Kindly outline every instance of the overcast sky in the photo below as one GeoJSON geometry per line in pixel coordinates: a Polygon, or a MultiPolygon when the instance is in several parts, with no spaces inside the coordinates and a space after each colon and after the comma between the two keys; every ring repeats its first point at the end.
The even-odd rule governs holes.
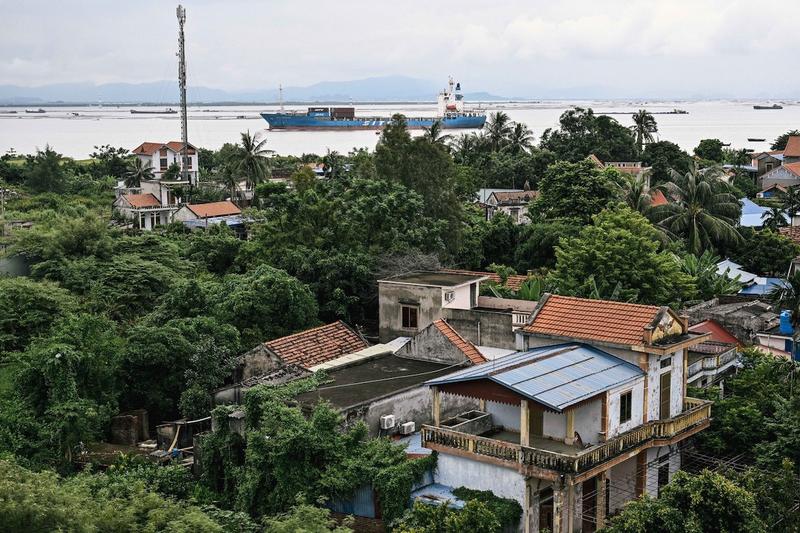
{"type": "MultiPolygon", "coordinates": [[[[536,97],[539,89],[586,87],[587,94],[607,87],[620,96],[787,96],[800,98],[800,1],[676,0],[513,0],[440,2],[435,0],[320,0],[312,1],[184,0],[187,11],[187,47],[190,84],[232,90],[248,90],[389,75],[401,75],[438,81],[452,73],[463,82],[467,91],[489,91],[499,95],[536,97]]],[[[0,0],[3,28],[0,32],[0,84],[35,85],[64,82],[141,82],[175,78],[176,25],[175,3],[163,0],[0,0]]]]}

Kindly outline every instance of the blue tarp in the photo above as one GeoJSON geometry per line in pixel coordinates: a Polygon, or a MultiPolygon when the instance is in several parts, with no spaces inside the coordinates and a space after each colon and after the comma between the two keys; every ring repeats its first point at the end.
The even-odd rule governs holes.
{"type": "MultiPolygon", "coordinates": [[[[742,205],[742,212],[740,220],[740,226],[745,227],[759,227],[763,226],[763,220],[762,215],[770,209],[758,205],[748,198],[744,198],[739,200],[742,205]]],[[[789,217],[784,213],[787,224],[790,220],[789,217]]]]}

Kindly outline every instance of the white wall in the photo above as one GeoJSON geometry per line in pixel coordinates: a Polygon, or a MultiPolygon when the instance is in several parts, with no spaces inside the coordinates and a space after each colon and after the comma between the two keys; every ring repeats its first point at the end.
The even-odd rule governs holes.
{"type": "Polygon", "coordinates": [[[494,425],[502,425],[506,430],[520,432],[520,407],[512,405],[491,401],[486,401],[486,412],[491,413],[494,425]]]}
{"type": "Polygon", "coordinates": [[[667,461],[669,464],[669,479],[671,482],[673,474],[680,469],[680,453],[677,452],[677,446],[665,446],[661,447],[648,449],[646,458],[647,464],[647,469],[645,485],[646,494],[654,498],[658,496],[658,471],[661,463],[658,458],[668,457],[667,461]]]}
{"type": "Polygon", "coordinates": [[[609,508],[612,513],[622,508],[626,502],[636,497],[636,480],[637,460],[636,455],[610,469],[608,478],[610,483],[609,500],[609,508]]]}
{"type": "Polygon", "coordinates": [[[470,285],[468,285],[452,288],[442,288],[442,307],[458,309],[471,309],[472,307],[470,297],[470,285]],[[445,294],[450,291],[454,292],[455,296],[454,300],[447,302],[445,299],[445,294]]]}
{"type": "Polygon", "coordinates": [[[455,488],[463,486],[477,490],[488,490],[500,497],[514,499],[524,506],[525,482],[524,477],[512,469],[472,460],[443,453],[439,453],[436,471],[434,475],[435,482],[455,488]]]}
{"type": "Polygon", "coordinates": [[[543,416],[543,432],[544,436],[551,437],[562,441],[565,437],[566,429],[566,415],[562,413],[561,414],[548,411],[544,411],[543,416]]]}
{"type": "Polygon", "coordinates": [[[592,443],[593,444],[599,442],[599,434],[602,428],[602,423],[601,419],[602,413],[602,399],[599,398],[581,406],[575,410],[574,421],[574,429],[580,436],[584,444],[592,443]]]}
{"type": "Polygon", "coordinates": [[[643,424],[643,407],[644,385],[644,376],[636,381],[609,391],[608,396],[608,433],[607,438],[611,438],[632,429],[637,426],[643,424]],[[632,391],[632,397],[631,420],[623,424],[620,424],[620,396],[627,391],[632,391]]]}

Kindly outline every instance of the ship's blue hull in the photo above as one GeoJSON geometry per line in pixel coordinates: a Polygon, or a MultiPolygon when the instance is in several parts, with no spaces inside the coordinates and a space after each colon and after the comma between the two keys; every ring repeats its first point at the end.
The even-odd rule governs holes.
{"type": "MultiPolygon", "coordinates": [[[[345,119],[333,119],[329,117],[311,116],[298,114],[280,113],[262,113],[261,116],[269,123],[270,129],[297,130],[340,130],[363,129],[382,129],[392,120],[387,117],[369,117],[345,119]]],[[[479,129],[483,127],[486,119],[485,115],[473,114],[440,118],[424,117],[406,117],[407,128],[416,129],[431,126],[435,121],[440,120],[443,128],[452,129],[479,129]]]]}

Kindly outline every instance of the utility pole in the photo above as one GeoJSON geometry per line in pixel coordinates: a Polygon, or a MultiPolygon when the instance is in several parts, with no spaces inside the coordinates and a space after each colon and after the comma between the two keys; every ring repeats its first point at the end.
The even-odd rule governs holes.
{"type": "Polygon", "coordinates": [[[180,95],[181,121],[181,138],[182,144],[181,155],[182,163],[181,178],[189,181],[190,199],[194,184],[189,178],[187,150],[188,150],[188,126],[187,111],[186,88],[186,68],[185,57],[184,34],[184,26],[186,19],[186,12],[182,5],[178,5],[177,10],[177,16],[179,24],[179,36],[178,40],[179,48],[178,54],[179,59],[178,76],[180,95]]]}

